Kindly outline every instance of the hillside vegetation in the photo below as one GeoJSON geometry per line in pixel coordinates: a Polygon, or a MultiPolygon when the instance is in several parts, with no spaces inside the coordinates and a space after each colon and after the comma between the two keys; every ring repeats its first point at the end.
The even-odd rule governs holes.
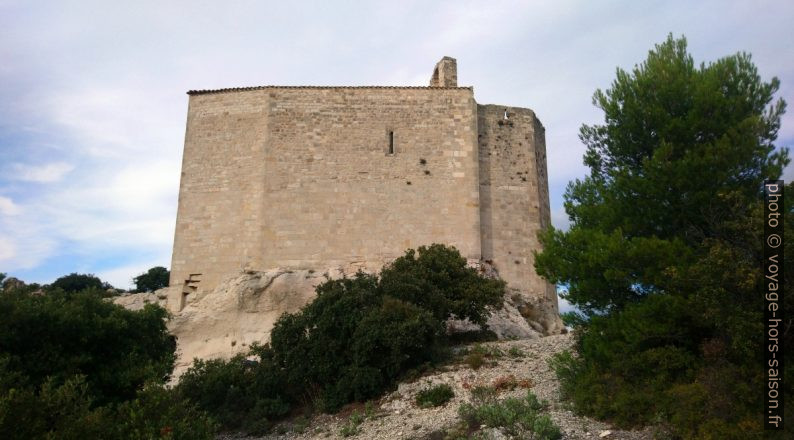
{"type": "Polygon", "coordinates": [[[158,438],[191,439],[211,438],[218,429],[256,433],[268,431],[276,421],[296,412],[335,411],[347,403],[366,401],[395,386],[397,380],[410,373],[429,368],[449,356],[444,322],[452,316],[484,325],[488,308],[501,307],[506,286],[502,280],[484,278],[455,249],[438,244],[409,251],[382,270],[379,276],[358,273],[354,277],[327,281],[317,287],[317,298],[296,313],[283,315],[275,324],[269,345],[252,347],[249,353],[226,360],[197,360],[174,388],[164,388],[173,368],[175,343],[166,330],[167,311],[152,304],[135,313],[103,300],[108,292],[91,285],[79,291],[65,290],[61,284],[72,287],[87,281],[102,284],[97,278],[76,275],[55,286],[25,286],[22,282],[4,283],[0,303],[0,437],[9,439],[46,438],[158,438]]]}
{"type": "MultiPolygon", "coordinates": [[[[576,353],[558,355],[555,365],[562,383],[562,390],[580,412],[626,426],[661,425],[672,438],[701,439],[743,439],[784,438],[784,432],[763,432],[766,363],[763,357],[764,338],[763,217],[763,180],[778,179],[789,160],[787,148],[774,148],[786,102],[773,98],[779,87],[779,80],[762,81],[749,55],[741,53],[696,67],[687,50],[686,40],[671,37],[650,52],[647,59],[629,72],[619,69],[610,89],[596,92],[592,101],[604,112],[604,125],[582,126],[580,137],[588,148],[583,160],[590,170],[588,177],[570,183],[565,194],[565,207],[572,223],[568,232],[552,229],[541,236],[544,249],[536,258],[536,269],[545,277],[568,288],[564,297],[581,310],[580,316],[568,316],[568,323],[579,323],[576,353]]],[[[786,321],[781,325],[782,347],[792,347],[793,264],[784,267],[786,321]]],[[[787,186],[785,234],[794,238],[793,184],[787,186]]],[[[792,384],[788,380],[781,391],[791,402],[792,384]]],[[[794,239],[785,242],[785,252],[794,256],[794,239]]],[[[785,376],[792,379],[794,363],[785,364],[785,376]]],[[[794,420],[791,404],[786,419],[794,420]]]]}

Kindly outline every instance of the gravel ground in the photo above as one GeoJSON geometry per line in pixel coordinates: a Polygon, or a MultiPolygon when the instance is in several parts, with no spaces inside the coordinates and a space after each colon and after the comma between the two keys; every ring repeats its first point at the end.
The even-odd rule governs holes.
{"type": "MultiPolygon", "coordinates": [[[[559,384],[554,373],[549,367],[547,361],[553,354],[571,347],[574,338],[569,334],[536,339],[487,343],[482,345],[498,347],[506,355],[496,360],[496,365],[488,366],[473,371],[466,363],[447,366],[446,371],[433,373],[414,382],[400,384],[397,390],[385,396],[374,409],[375,416],[364,421],[358,428],[358,433],[347,439],[387,440],[408,439],[417,440],[426,439],[432,432],[455,425],[458,420],[458,407],[470,398],[469,390],[472,386],[493,384],[496,379],[512,375],[518,381],[527,380],[533,393],[550,404],[547,412],[563,432],[563,439],[605,439],[648,440],[653,439],[652,430],[636,431],[624,431],[613,428],[607,424],[574,414],[559,398],[559,384]],[[431,385],[446,383],[454,389],[455,397],[441,407],[425,409],[417,407],[414,401],[417,392],[431,385]],[[524,353],[524,357],[512,357],[507,354],[511,347],[516,347],[524,353]]],[[[272,434],[262,437],[219,436],[218,440],[287,440],[310,439],[342,439],[340,431],[348,421],[348,413],[338,415],[320,415],[309,421],[307,426],[298,432],[288,425],[281,426],[281,434],[272,434]]],[[[500,399],[511,396],[521,397],[527,392],[523,389],[517,389],[499,394],[500,399]]],[[[494,438],[505,438],[497,434],[494,438]]]]}

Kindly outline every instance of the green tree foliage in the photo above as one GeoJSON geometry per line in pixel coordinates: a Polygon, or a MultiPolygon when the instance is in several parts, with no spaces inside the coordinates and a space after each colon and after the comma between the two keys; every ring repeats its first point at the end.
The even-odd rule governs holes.
{"type": "Polygon", "coordinates": [[[84,377],[78,375],[70,378],[58,387],[51,378],[37,388],[13,388],[0,394],[0,438],[7,439],[98,439],[141,440],[161,438],[177,440],[213,439],[216,428],[215,422],[194,406],[179,398],[177,394],[159,385],[150,384],[137,394],[136,398],[114,406],[96,406],[84,377]]]}
{"type": "Polygon", "coordinates": [[[772,101],[780,82],[775,78],[766,83],[761,80],[748,54],[737,54],[697,68],[686,50],[686,40],[670,38],[648,54],[648,59],[629,73],[619,69],[610,90],[596,92],[592,101],[605,112],[605,125],[582,126],[580,137],[587,147],[585,163],[590,169],[590,176],[570,183],[565,195],[565,206],[573,225],[569,232],[551,231],[542,238],[549,251],[539,254],[537,265],[539,272],[553,281],[569,284],[569,300],[588,310],[602,310],[634,300],[649,292],[663,290],[666,268],[679,264],[685,265],[697,256],[691,251],[708,239],[728,239],[722,220],[747,213],[748,208],[759,201],[761,180],[779,176],[788,159],[786,149],[775,151],[774,144],[786,104],[782,100],[772,101]]]}
{"type": "Polygon", "coordinates": [[[328,281],[317,287],[318,298],[297,313],[283,316],[276,324],[271,334],[271,345],[275,362],[285,371],[288,386],[308,400],[316,400],[322,409],[332,411],[351,400],[363,401],[376,396],[395,381],[405,371],[435,359],[439,349],[444,330],[442,322],[435,319],[429,311],[401,300],[383,295],[379,288],[376,276],[359,273],[354,278],[328,281]]]}
{"type": "Polygon", "coordinates": [[[466,266],[466,259],[455,249],[439,244],[434,244],[428,247],[421,246],[418,251],[410,250],[382,270],[381,274],[380,287],[385,294],[416,305],[430,311],[437,320],[444,320],[453,315],[461,319],[467,318],[483,327],[488,316],[488,307],[502,308],[505,283],[500,280],[483,278],[472,268],[466,266]]]}
{"type": "MultiPolygon", "coordinates": [[[[60,385],[56,385],[54,380],[49,379],[37,387],[3,388],[0,394],[0,439],[22,439],[45,438],[48,433],[53,438],[74,439],[91,438],[109,438],[107,426],[104,421],[109,415],[107,410],[103,408],[95,409],[83,376],[73,376],[60,385]]],[[[1,373],[8,373],[1,369],[1,373]]]]}
{"type": "Polygon", "coordinates": [[[504,291],[504,283],[478,276],[454,248],[434,245],[409,251],[381,272],[381,277],[359,273],[352,277],[327,281],[318,286],[316,299],[296,313],[282,315],[273,328],[269,346],[253,348],[250,354],[259,356],[259,364],[253,365],[242,356],[226,361],[196,361],[176,387],[180,394],[215,416],[225,428],[260,431],[268,428],[268,424],[296,407],[317,407],[322,410],[333,411],[352,401],[363,401],[378,396],[409,371],[440,359],[445,349],[445,320],[453,315],[481,321],[489,305],[501,304],[504,291]]]}
{"type": "Polygon", "coordinates": [[[12,293],[0,296],[0,357],[5,358],[6,369],[24,374],[26,385],[38,387],[48,380],[53,380],[55,386],[63,384],[67,379],[77,374],[84,375],[90,393],[99,404],[124,401],[135,397],[136,392],[149,380],[163,381],[171,372],[174,360],[175,341],[167,332],[164,320],[168,313],[160,307],[148,306],[141,311],[133,312],[103,300],[96,291],[89,290],[73,294],[54,292],[44,295],[33,295],[12,293]]]}
{"type": "Polygon", "coordinates": [[[170,273],[169,270],[161,266],[157,266],[151,268],[145,273],[139,275],[133,279],[136,286],[136,292],[151,292],[168,286],[170,273]]]}
{"type": "Polygon", "coordinates": [[[48,286],[52,289],[60,289],[65,292],[72,293],[83,291],[87,289],[104,289],[113,288],[107,283],[105,283],[100,279],[92,274],[85,274],[71,273],[71,274],[60,277],[48,286]]]}
{"type": "MultiPolygon", "coordinates": [[[[760,356],[763,336],[762,256],[762,181],[778,178],[788,161],[788,149],[774,147],[785,103],[773,98],[780,84],[776,78],[763,83],[749,55],[741,53],[696,67],[686,48],[686,40],[671,37],[650,52],[647,59],[630,72],[619,70],[610,90],[595,92],[593,103],[605,112],[605,125],[583,126],[580,137],[587,147],[585,163],[590,169],[589,177],[569,183],[564,202],[572,224],[568,232],[551,229],[541,236],[545,250],[536,257],[536,270],[551,281],[569,286],[565,297],[591,318],[581,329],[578,345],[579,358],[560,356],[556,367],[563,381],[563,390],[582,411],[627,425],[665,422],[676,435],[688,438],[759,438],[763,361],[760,356]]],[[[791,266],[787,265],[785,277],[787,287],[785,308],[791,311],[791,266]]],[[[790,196],[786,206],[786,234],[791,234],[794,218],[790,196]]],[[[783,343],[793,343],[790,330],[783,343]]]]}
{"type": "Polygon", "coordinates": [[[105,301],[96,289],[68,293],[58,288],[33,294],[26,289],[15,289],[0,295],[0,378],[0,439],[54,438],[61,439],[101,438],[106,439],[212,439],[217,425],[206,414],[162,385],[173,369],[175,340],[167,332],[164,320],[167,315],[164,309],[151,305],[136,313],[105,301]]]}
{"type": "Polygon", "coordinates": [[[259,363],[246,360],[246,356],[238,355],[229,360],[218,359],[205,361],[197,359],[185,374],[183,374],[176,389],[179,395],[207,411],[226,429],[237,429],[256,434],[263,433],[271,427],[273,421],[285,415],[290,409],[291,397],[286,392],[284,373],[273,363],[271,351],[265,347],[254,346],[250,354],[260,355],[259,363]]]}
{"type": "Polygon", "coordinates": [[[110,418],[112,429],[110,438],[143,440],[156,439],[183,440],[207,440],[214,439],[218,424],[205,413],[173,391],[159,384],[147,384],[137,395],[135,399],[124,402],[116,407],[114,413],[110,418]]]}

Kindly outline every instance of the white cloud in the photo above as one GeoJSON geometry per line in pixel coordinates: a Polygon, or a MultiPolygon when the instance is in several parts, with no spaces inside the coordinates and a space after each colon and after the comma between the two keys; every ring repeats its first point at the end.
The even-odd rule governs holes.
{"type": "Polygon", "coordinates": [[[40,225],[29,223],[27,214],[13,217],[6,217],[0,220],[0,230],[13,231],[13,235],[0,235],[0,261],[3,271],[8,272],[16,270],[33,268],[40,264],[47,258],[54,255],[57,249],[56,241],[50,235],[42,233],[40,225]]]}
{"type": "Polygon", "coordinates": [[[16,248],[10,237],[0,236],[0,262],[6,261],[11,259],[16,256],[16,248]]]}
{"type": "Polygon", "coordinates": [[[14,164],[12,178],[23,181],[38,183],[50,183],[60,181],[65,175],[73,170],[74,166],[68,163],[62,162],[47,163],[49,164],[36,165],[14,164]]]}
{"type": "Polygon", "coordinates": [[[79,257],[100,262],[111,256],[128,254],[128,261],[142,255],[162,255],[157,264],[168,265],[171,243],[173,238],[179,177],[178,163],[162,160],[142,158],[128,161],[120,167],[111,160],[104,160],[89,173],[82,173],[60,185],[19,204],[6,197],[0,197],[0,227],[1,231],[14,231],[1,244],[5,249],[1,259],[4,271],[27,269],[38,266],[48,259],[68,251],[74,260],[74,270],[92,272],[92,267],[83,267],[79,257]]]}
{"type": "Polygon", "coordinates": [[[11,199],[0,195],[0,213],[4,216],[12,216],[19,215],[22,211],[20,207],[14,203],[15,202],[11,199]]]}

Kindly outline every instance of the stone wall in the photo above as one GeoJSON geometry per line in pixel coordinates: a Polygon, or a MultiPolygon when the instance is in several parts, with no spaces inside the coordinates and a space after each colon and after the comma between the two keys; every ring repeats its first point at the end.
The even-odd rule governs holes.
{"type": "Polygon", "coordinates": [[[171,286],[183,284],[192,277],[198,292],[211,290],[225,277],[242,269],[265,270],[275,268],[321,268],[359,263],[374,270],[411,247],[437,242],[455,245],[466,258],[480,258],[479,163],[477,153],[477,108],[471,88],[319,87],[264,87],[208,93],[192,93],[190,100],[171,278],[171,286]]]}
{"type": "Polygon", "coordinates": [[[536,233],[550,224],[544,128],[530,109],[476,104],[471,87],[457,87],[457,63],[446,56],[435,66],[429,87],[259,87],[189,92],[190,98],[168,302],[169,310],[178,311],[217,287],[226,278],[242,271],[306,271],[313,274],[332,267],[357,268],[373,273],[408,249],[436,242],[454,246],[470,261],[487,261],[509,285],[511,304],[540,334],[561,330],[555,288],[535,273],[533,251],[541,249],[536,233]]]}
{"type": "Polygon", "coordinates": [[[201,281],[205,285],[215,285],[225,276],[247,265],[261,262],[262,234],[261,227],[265,177],[263,165],[268,128],[267,93],[256,92],[243,99],[236,93],[203,95],[190,98],[187,122],[170,284],[174,286],[184,284],[186,280],[201,281]]]}
{"type": "Polygon", "coordinates": [[[554,287],[535,273],[533,251],[541,249],[537,232],[550,224],[546,163],[544,127],[530,109],[490,105],[478,105],[479,146],[482,259],[491,262],[501,278],[508,282],[509,287],[516,288],[537,300],[553,302],[554,311],[557,303],[554,287]]]}
{"type": "Polygon", "coordinates": [[[457,64],[456,60],[450,57],[443,57],[435,66],[429,85],[431,87],[457,87],[457,64]]]}

